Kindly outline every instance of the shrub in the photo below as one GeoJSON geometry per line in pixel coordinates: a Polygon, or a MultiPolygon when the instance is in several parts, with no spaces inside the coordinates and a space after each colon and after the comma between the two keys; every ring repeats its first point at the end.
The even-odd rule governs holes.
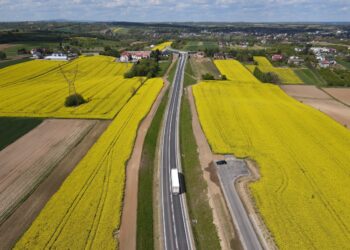
{"type": "Polygon", "coordinates": [[[6,59],[7,56],[5,52],[0,51],[0,60],[2,60],[6,59]]]}
{"type": "Polygon", "coordinates": [[[209,73],[205,73],[207,74],[203,74],[202,77],[203,80],[215,80],[214,76],[209,73]]]}
{"type": "Polygon", "coordinates": [[[83,97],[82,95],[78,94],[73,94],[69,96],[68,96],[65,101],[65,106],[68,107],[78,106],[87,102],[83,97]]]}
{"type": "Polygon", "coordinates": [[[226,75],[222,75],[221,78],[221,80],[227,80],[227,79],[226,75]]]}

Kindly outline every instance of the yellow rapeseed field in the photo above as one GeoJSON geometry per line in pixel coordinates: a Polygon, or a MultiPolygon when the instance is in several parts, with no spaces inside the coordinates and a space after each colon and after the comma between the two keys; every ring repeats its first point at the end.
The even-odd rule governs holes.
{"type": "Polygon", "coordinates": [[[249,64],[245,64],[247,65],[244,65],[252,74],[257,66],[255,65],[249,64]]]}
{"type": "Polygon", "coordinates": [[[152,50],[157,50],[157,48],[160,52],[161,51],[170,46],[171,46],[172,42],[170,41],[166,42],[164,42],[153,47],[152,50]]]}
{"type": "MultiPolygon", "coordinates": [[[[267,58],[260,56],[254,56],[254,61],[258,64],[258,68],[263,72],[265,73],[272,72],[276,74],[279,78],[283,84],[300,84],[304,82],[296,75],[296,73],[290,68],[284,68],[274,67],[267,58]]],[[[250,70],[254,68],[249,68],[250,70]]]]}
{"type": "Polygon", "coordinates": [[[116,249],[118,243],[115,236],[120,224],[120,219],[125,178],[125,164],[131,154],[138,126],[141,121],[149,111],[163,84],[162,79],[151,79],[145,83],[123,108],[100,138],[65,181],[57,192],[49,201],[28,230],[16,245],[14,249],[116,249]]]}
{"type": "Polygon", "coordinates": [[[226,75],[227,79],[229,80],[233,80],[238,83],[261,83],[257,78],[246,69],[239,61],[235,60],[214,60],[214,62],[217,67],[222,75],[226,75]]]}
{"type": "Polygon", "coordinates": [[[289,97],[277,86],[269,84],[241,84],[236,82],[222,81],[210,81],[193,86],[193,92],[202,127],[213,151],[222,154],[232,153],[238,157],[248,157],[256,161],[260,169],[261,179],[250,185],[257,207],[280,249],[349,249],[350,235],[350,134],[348,130],[324,114],[289,97]]]}
{"type": "Polygon", "coordinates": [[[254,62],[258,64],[259,66],[268,67],[274,67],[271,63],[266,57],[260,56],[254,56],[253,58],[254,62]]]}
{"type": "Polygon", "coordinates": [[[68,63],[40,60],[23,63],[0,69],[0,116],[58,117],[71,118],[91,118],[110,119],[114,117],[117,113],[135,92],[142,82],[140,78],[124,79],[123,74],[130,69],[132,64],[116,63],[114,57],[100,56],[92,56],[90,57],[81,57],[68,63]],[[78,71],[75,84],[76,91],[82,95],[89,102],[78,107],[65,107],[64,102],[69,93],[68,90],[68,85],[57,66],[62,65],[62,70],[72,79],[77,66],[78,71]]]}

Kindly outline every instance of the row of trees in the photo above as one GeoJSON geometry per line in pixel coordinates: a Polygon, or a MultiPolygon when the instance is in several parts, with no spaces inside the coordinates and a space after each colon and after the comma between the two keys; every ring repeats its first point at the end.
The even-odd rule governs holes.
{"type": "Polygon", "coordinates": [[[280,83],[280,79],[279,78],[275,73],[271,72],[269,72],[265,73],[260,70],[259,67],[255,67],[255,69],[253,73],[255,77],[261,81],[261,82],[268,83],[276,83],[276,84],[280,83]]]}
{"type": "Polygon", "coordinates": [[[120,57],[120,52],[118,50],[114,49],[113,49],[109,46],[105,46],[104,49],[104,51],[99,53],[102,55],[117,57],[120,57]]]}
{"type": "Polygon", "coordinates": [[[137,76],[145,76],[148,78],[157,77],[161,69],[159,65],[159,61],[161,60],[168,59],[168,57],[163,56],[161,52],[159,50],[151,51],[150,58],[146,59],[143,59],[134,64],[130,71],[127,72],[123,75],[127,78],[131,78],[137,76]]]}
{"type": "Polygon", "coordinates": [[[123,75],[127,78],[131,78],[137,76],[145,76],[148,78],[156,77],[160,69],[159,65],[157,61],[151,58],[149,59],[144,59],[139,61],[135,64],[133,66],[130,71],[127,72],[123,75]]]}

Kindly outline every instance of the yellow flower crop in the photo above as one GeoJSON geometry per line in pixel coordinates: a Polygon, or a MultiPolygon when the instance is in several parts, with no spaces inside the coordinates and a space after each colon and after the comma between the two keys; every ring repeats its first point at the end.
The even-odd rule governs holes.
{"type": "Polygon", "coordinates": [[[246,64],[245,67],[252,73],[254,73],[254,71],[256,67],[256,65],[246,64]]]}
{"type": "Polygon", "coordinates": [[[150,109],[163,84],[161,79],[157,78],[147,81],[122,109],[101,137],[65,181],[57,192],[49,201],[28,230],[16,245],[14,249],[116,249],[117,241],[114,234],[119,227],[125,178],[125,165],[132,151],[138,125],[150,109]]]}
{"type": "Polygon", "coordinates": [[[254,62],[258,64],[259,66],[268,67],[274,67],[271,63],[266,57],[260,56],[254,56],[253,58],[254,62]]]}
{"type": "MultiPolygon", "coordinates": [[[[257,66],[262,72],[266,73],[271,72],[276,74],[280,79],[283,84],[300,84],[304,82],[296,75],[296,73],[290,68],[282,68],[274,67],[267,58],[260,56],[254,56],[254,61],[259,65],[257,66]]],[[[250,70],[254,69],[248,67],[249,71],[250,70]]]]}
{"type": "Polygon", "coordinates": [[[0,116],[9,116],[51,117],[76,118],[89,118],[112,119],[135,92],[142,82],[139,78],[124,79],[123,74],[130,69],[132,64],[116,63],[114,57],[100,56],[94,56],[92,57],[82,57],[70,62],[58,62],[39,60],[23,63],[8,67],[0,70],[0,116]],[[68,85],[57,66],[62,65],[63,70],[71,79],[78,64],[78,71],[75,84],[77,93],[82,94],[88,102],[78,107],[64,107],[65,98],[69,95],[68,89],[68,85]]]}
{"type": "Polygon", "coordinates": [[[280,249],[348,249],[350,238],[350,152],[350,134],[348,130],[324,114],[289,97],[277,86],[269,84],[241,84],[236,82],[222,81],[211,81],[192,86],[200,121],[203,129],[213,151],[222,154],[233,154],[239,157],[249,157],[255,160],[260,167],[261,179],[250,185],[257,207],[280,249]]]}
{"type": "Polygon", "coordinates": [[[170,46],[171,46],[172,42],[168,41],[169,42],[164,42],[153,47],[152,50],[157,50],[157,48],[160,52],[161,51],[170,46]]]}
{"type": "Polygon", "coordinates": [[[258,79],[243,66],[239,61],[235,60],[214,60],[214,62],[217,67],[222,75],[226,75],[226,76],[228,80],[233,80],[237,83],[261,83],[258,79]]]}

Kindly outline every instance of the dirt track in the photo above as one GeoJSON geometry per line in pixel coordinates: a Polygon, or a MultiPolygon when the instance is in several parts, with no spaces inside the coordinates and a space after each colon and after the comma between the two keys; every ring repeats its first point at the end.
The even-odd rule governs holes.
{"type": "MultiPolygon", "coordinates": [[[[342,103],[336,100],[325,92],[321,90],[314,86],[300,85],[284,85],[280,87],[290,96],[304,103],[317,109],[326,114],[335,120],[342,125],[343,125],[350,129],[350,108],[342,103]]],[[[324,89],[335,95],[333,96],[345,103],[346,100],[350,101],[350,91],[344,93],[340,90],[334,89],[324,89]]]]}
{"type": "Polygon", "coordinates": [[[336,99],[340,101],[345,104],[350,106],[350,88],[323,88],[323,90],[336,99]]]}
{"type": "Polygon", "coordinates": [[[140,168],[143,145],[145,137],[160,103],[162,99],[169,84],[166,78],[169,72],[176,60],[174,57],[172,63],[169,67],[163,79],[165,84],[163,88],[157,98],[148,114],[142,122],[138,130],[137,136],[132,154],[127,164],[126,169],[126,180],[122,214],[120,230],[119,237],[119,248],[131,250],[136,249],[137,220],[137,206],[138,184],[139,166],[140,168]]]}
{"type": "Polygon", "coordinates": [[[10,249],[17,240],[25,231],[36,217],[49,199],[58,189],[65,179],[83,157],[109,124],[109,121],[77,120],[46,120],[36,128],[0,152],[1,166],[0,170],[1,186],[1,191],[0,196],[5,197],[7,202],[1,204],[3,209],[11,205],[18,205],[16,209],[0,226],[0,240],[1,244],[0,249],[10,249]],[[30,192],[34,192],[22,203],[21,202],[23,197],[29,196],[30,192]],[[41,183],[39,182],[47,176],[41,183]]]}

